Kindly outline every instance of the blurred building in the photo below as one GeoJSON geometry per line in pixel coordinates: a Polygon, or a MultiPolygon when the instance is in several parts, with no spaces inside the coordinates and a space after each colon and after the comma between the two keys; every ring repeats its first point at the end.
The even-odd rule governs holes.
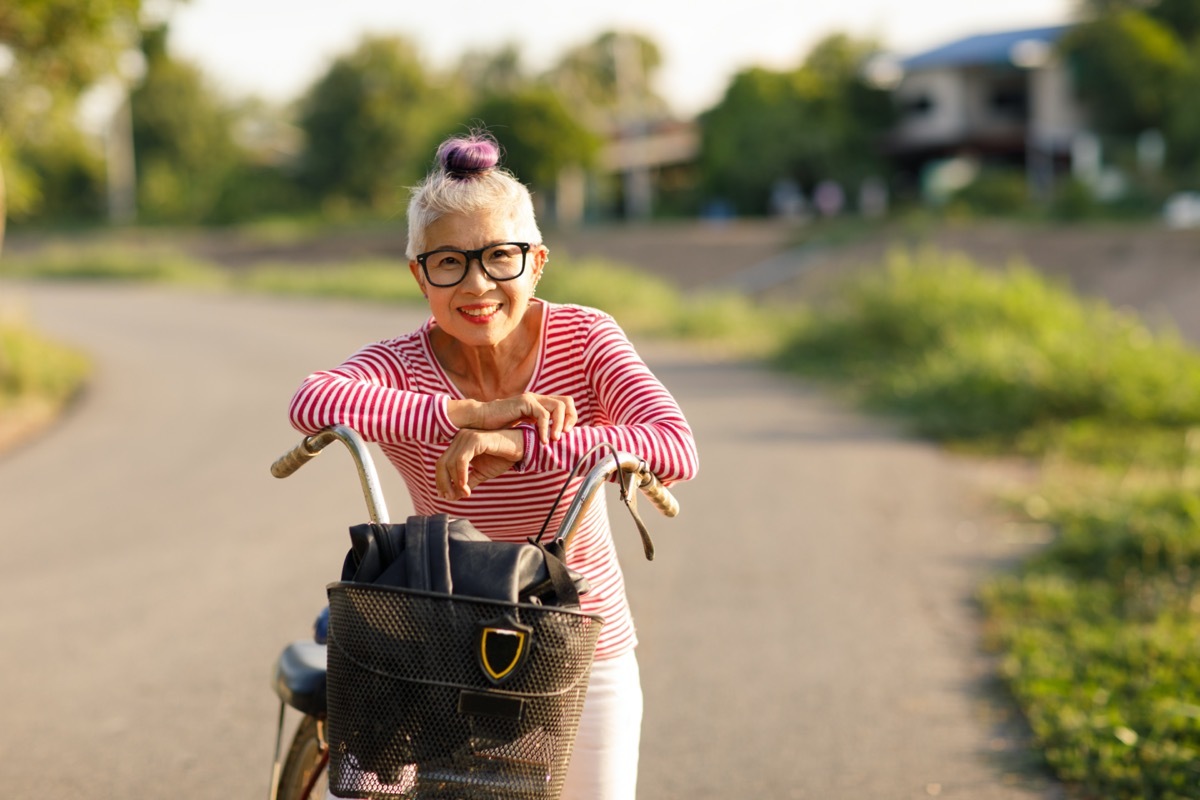
{"type": "Polygon", "coordinates": [[[669,194],[681,184],[689,185],[694,164],[699,153],[700,133],[696,123],[660,118],[637,126],[627,126],[608,138],[600,153],[600,167],[604,173],[620,176],[620,199],[618,204],[622,216],[628,219],[645,219],[651,216],[665,194],[669,194]]]}
{"type": "Polygon", "coordinates": [[[915,180],[928,179],[931,170],[945,164],[959,164],[949,174],[966,174],[984,164],[1026,168],[1032,189],[1046,188],[1056,172],[1071,168],[1074,153],[1087,138],[1085,113],[1075,98],[1068,69],[1057,53],[1057,43],[1070,26],[1056,26],[1007,31],[966,37],[902,60],[894,94],[901,118],[887,146],[901,173],[915,180]]]}

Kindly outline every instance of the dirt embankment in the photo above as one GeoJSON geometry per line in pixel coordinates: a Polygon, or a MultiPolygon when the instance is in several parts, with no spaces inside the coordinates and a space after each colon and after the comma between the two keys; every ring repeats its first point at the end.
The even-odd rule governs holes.
{"type": "Polygon", "coordinates": [[[1045,274],[1061,279],[1081,294],[1101,298],[1116,306],[1131,308],[1153,324],[1174,326],[1191,341],[1200,342],[1200,230],[1168,230],[1157,226],[1061,227],[1032,227],[991,224],[943,228],[920,237],[892,237],[836,248],[815,257],[814,274],[826,278],[857,263],[877,263],[895,244],[929,245],[948,251],[963,253],[984,264],[1002,266],[1015,260],[1027,263],[1045,274]]]}
{"type": "Polygon", "coordinates": [[[1132,308],[1151,322],[1174,325],[1191,340],[1200,342],[1200,230],[1169,230],[1157,225],[1116,225],[1040,226],[998,223],[948,225],[917,232],[889,229],[841,244],[794,246],[802,232],[779,223],[736,223],[731,224],[599,229],[561,233],[559,246],[573,255],[603,255],[633,264],[669,279],[686,289],[717,285],[737,285],[737,277],[760,273],[758,281],[742,281],[757,294],[787,293],[813,297],[854,269],[880,264],[894,247],[930,247],[964,254],[981,263],[999,267],[1019,260],[1064,281],[1081,294],[1102,298],[1115,306],[1132,308]]]}
{"type": "MultiPolygon", "coordinates": [[[[854,268],[877,264],[896,246],[918,247],[926,245],[966,254],[986,265],[1005,265],[1016,258],[1069,283],[1076,291],[1106,299],[1114,305],[1131,307],[1152,321],[1169,321],[1194,341],[1200,341],[1200,230],[1172,231],[1157,225],[1109,225],[1043,226],[1002,223],[949,224],[914,232],[896,225],[837,244],[799,245],[808,231],[786,221],[737,221],[599,225],[543,232],[552,257],[602,258],[628,264],[669,280],[685,289],[738,285],[738,276],[766,273],[752,284],[755,294],[787,293],[811,296],[854,268]]],[[[405,259],[405,231],[399,221],[395,226],[279,239],[228,231],[157,232],[152,230],[60,238],[12,234],[5,250],[10,255],[27,254],[54,242],[76,245],[119,242],[138,247],[169,247],[234,269],[260,262],[307,264],[369,258],[405,259]]]]}

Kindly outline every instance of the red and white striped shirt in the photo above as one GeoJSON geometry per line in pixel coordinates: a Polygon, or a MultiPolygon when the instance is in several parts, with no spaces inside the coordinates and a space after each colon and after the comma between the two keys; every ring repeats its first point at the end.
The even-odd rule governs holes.
{"type": "MultiPolygon", "coordinates": [[[[476,486],[470,498],[447,502],[436,494],[434,465],[458,429],[448,420],[448,400],[464,397],[438,364],[430,345],[431,319],[411,334],[366,346],[335,369],[314,373],[304,381],[290,403],[291,424],[307,434],[334,423],[349,426],[376,443],[402,474],[417,514],[443,513],[468,520],[493,540],[521,542],[539,532],[569,472],[589,449],[602,441],[642,457],[665,484],[690,479],[697,473],[698,459],[692,432],[675,400],[644,363],[612,317],[589,307],[544,303],[539,358],[526,392],[572,396],[579,417],[575,428],[548,445],[537,444],[533,453],[525,453],[523,471],[511,471],[476,486]]],[[[611,659],[635,647],[636,637],[604,503],[592,503],[574,536],[567,563],[586,577],[592,589],[581,599],[583,610],[605,618],[595,657],[611,659]]],[[[551,519],[548,530],[552,536],[582,479],[577,476],[551,519]]],[[[605,454],[595,453],[581,474],[605,454]]]]}

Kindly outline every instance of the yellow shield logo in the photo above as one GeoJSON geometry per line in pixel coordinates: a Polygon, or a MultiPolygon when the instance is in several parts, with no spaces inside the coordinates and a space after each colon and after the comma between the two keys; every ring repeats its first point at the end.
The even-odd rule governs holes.
{"type": "Polygon", "coordinates": [[[484,675],[494,684],[501,684],[510,678],[525,661],[531,649],[533,633],[532,628],[517,622],[510,617],[506,616],[498,619],[480,623],[478,638],[478,660],[484,675]]]}

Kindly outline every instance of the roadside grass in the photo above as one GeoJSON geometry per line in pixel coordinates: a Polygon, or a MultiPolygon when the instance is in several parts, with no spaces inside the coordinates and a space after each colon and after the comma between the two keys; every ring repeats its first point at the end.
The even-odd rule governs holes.
{"type": "Polygon", "coordinates": [[[897,417],[923,435],[963,449],[1035,458],[1042,466],[1042,483],[1012,500],[1016,512],[1054,532],[1050,543],[1015,571],[989,579],[979,592],[990,643],[1001,653],[1002,672],[1050,766],[1064,780],[1079,787],[1087,797],[1148,800],[1195,798],[1200,784],[1200,400],[1200,355],[1169,330],[1152,330],[1132,316],[1078,296],[1017,263],[1002,271],[984,269],[959,256],[928,252],[894,254],[884,269],[856,276],[831,306],[810,313],[776,356],[780,367],[839,386],[867,407],[897,417]]]}
{"type": "Polygon", "coordinates": [[[366,259],[332,265],[292,265],[276,263],[263,263],[227,276],[228,285],[234,289],[269,294],[347,299],[389,303],[418,303],[422,301],[420,290],[410,273],[406,262],[382,259],[366,259]]]}
{"type": "MultiPolygon", "coordinates": [[[[160,246],[99,245],[95,246],[49,248],[33,256],[7,257],[0,265],[0,278],[59,280],[139,281],[290,296],[331,297],[375,302],[420,304],[424,300],[404,260],[370,259],[314,264],[288,264],[264,261],[234,271],[160,246]]],[[[559,251],[538,287],[538,295],[552,301],[587,305],[609,312],[631,335],[655,337],[681,337],[701,342],[725,354],[763,356],[777,346],[782,327],[778,320],[796,316],[794,308],[782,309],[774,320],[765,318],[761,309],[749,300],[733,293],[685,294],[666,281],[650,277],[622,264],[601,259],[575,259],[559,251]]]]}
{"type": "MultiPolygon", "coordinates": [[[[795,304],[772,308],[732,295],[690,294],[613,263],[557,257],[538,289],[546,299],[591,305],[610,312],[633,335],[686,337],[714,351],[770,358],[782,370],[820,380],[870,409],[903,420],[916,432],[962,450],[1035,459],[1042,467],[1042,482],[1010,499],[1015,513],[1054,532],[1050,542],[1017,570],[990,578],[979,591],[989,642],[1001,655],[1001,670],[1048,763],[1059,776],[1095,798],[1167,800],[1195,797],[1200,781],[1200,404],[1200,355],[1172,331],[1152,329],[1131,315],[1080,297],[1023,265],[990,270],[959,256],[935,251],[895,252],[881,269],[857,271],[832,301],[814,309],[795,304]]],[[[96,253],[72,267],[66,255],[0,267],[0,276],[176,281],[192,286],[416,303],[420,300],[405,263],[377,261],[312,268],[270,264],[233,272],[173,255],[133,257],[96,253]]]]}
{"type": "Polygon", "coordinates": [[[44,337],[19,318],[8,314],[0,314],[0,446],[19,440],[26,432],[47,425],[79,390],[92,369],[88,358],[77,350],[44,337]]]}
{"type": "Polygon", "coordinates": [[[155,282],[194,286],[217,286],[223,281],[220,270],[208,263],[188,257],[176,250],[161,246],[146,247],[125,245],[99,244],[80,246],[50,246],[31,256],[6,255],[0,263],[0,277],[26,279],[74,281],[98,280],[124,282],[155,282]]]}

